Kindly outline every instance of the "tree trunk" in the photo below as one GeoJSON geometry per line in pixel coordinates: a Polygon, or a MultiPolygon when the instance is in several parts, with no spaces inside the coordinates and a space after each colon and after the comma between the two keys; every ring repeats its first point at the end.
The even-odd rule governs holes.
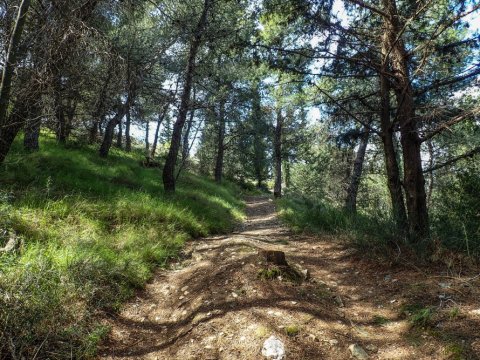
{"type": "Polygon", "coordinates": [[[201,16],[196,28],[190,47],[186,70],[182,95],[177,119],[174,125],[169,152],[167,156],[163,172],[163,181],[165,192],[175,192],[175,169],[178,153],[180,146],[183,127],[185,123],[187,114],[189,107],[192,85],[196,64],[196,58],[207,22],[208,11],[209,11],[211,0],[204,0],[204,4],[201,16]]]}
{"type": "MultiPolygon", "coordinates": [[[[190,150],[189,142],[189,138],[195,115],[195,110],[193,107],[190,111],[190,117],[188,121],[187,120],[187,125],[183,139],[182,150],[182,163],[185,164],[189,156],[189,148],[190,150]]],[[[197,89],[193,88],[192,102],[196,99],[196,90],[197,89]]]]}
{"type": "Polygon", "coordinates": [[[21,105],[22,108],[17,111],[12,112],[9,117],[6,124],[1,128],[0,137],[0,164],[2,164],[6,157],[10,149],[12,144],[18,133],[24,125],[24,119],[27,114],[22,112],[24,112],[23,105],[21,105]]]}
{"type": "Polygon", "coordinates": [[[40,147],[39,146],[39,139],[41,124],[40,110],[38,105],[33,101],[28,112],[28,118],[25,123],[24,132],[24,149],[31,152],[38,151],[40,147]]]}
{"type": "Polygon", "coordinates": [[[265,165],[265,147],[263,143],[265,131],[264,130],[264,119],[262,118],[261,101],[260,86],[258,82],[257,82],[255,90],[254,98],[252,102],[253,133],[253,147],[254,155],[253,162],[254,174],[257,181],[257,187],[262,189],[263,185],[265,165]]]}
{"type": "Polygon", "coordinates": [[[413,240],[425,238],[429,235],[429,225],[425,186],[425,181],[422,168],[421,151],[421,142],[417,130],[417,124],[415,113],[414,96],[408,66],[408,55],[401,35],[404,27],[399,18],[395,0],[383,0],[384,10],[390,16],[385,19],[387,41],[390,49],[392,69],[396,77],[395,90],[397,105],[397,117],[399,122],[403,154],[404,172],[404,187],[406,194],[409,230],[413,240]]]}
{"type": "Polygon", "coordinates": [[[5,60],[0,87],[0,164],[2,163],[10,149],[12,143],[16,135],[22,126],[23,121],[20,117],[12,124],[7,124],[7,116],[11,93],[11,85],[16,64],[19,45],[26,19],[26,15],[30,5],[30,0],[22,0],[19,6],[17,15],[10,40],[5,60]]]}
{"type": "Polygon", "coordinates": [[[182,150],[182,161],[184,164],[187,160],[189,156],[189,151],[190,145],[189,140],[191,129],[192,127],[195,114],[195,110],[191,109],[190,113],[190,117],[188,121],[187,120],[187,125],[183,139],[182,150]]]}
{"type": "Polygon", "coordinates": [[[284,169],[285,167],[285,187],[288,189],[290,187],[291,181],[291,167],[289,159],[288,160],[288,156],[286,160],[285,158],[284,169]]]}
{"type": "MultiPolygon", "coordinates": [[[[127,152],[131,152],[131,138],[130,134],[131,120],[131,110],[130,106],[129,106],[126,113],[125,133],[125,149],[127,152]]],[[[147,125],[147,131],[148,129],[148,123],[147,125]]],[[[147,135],[147,140],[148,138],[148,133],[147,135]]],[[[148,148],[147,150],[147,155],[148,153],[148,148]]],[[[148,145],[148,140],[147,143],[148,145]]]]}
{"type": "Polygon", "coordinates": [[[359,147],[357,151],[352,173],[351,178],[350,184],[347,190],[347,196],[345,206],[346,210],[356,214],[357,204],[357,200],[358,190],[360,183],[363,170],[363,166],[369,139],[370,134],[369,129],[365,127],[364,132],[361,137],[359,147]]]}
{"type": "Polygon", "coordinates": [[[99,150],[99,155],[105,158],[108,156],[113,140],[115,127],[119,125],[126,112],[126,105],[122,104],[119,108],[116,115],[111,119],[107,123],[104,133],[104,137],[103,141],[99,150]]]}
{"type": "Polygon", "coordinates": [[[150,147],[149,139],[150,127],[150,123],[147,119],[146,123],[145,140],[145,153],[147,157],[149,157],[150,147]]]}
{"type": "Polygon", "coordinates": [[[408,224],[402,187],[400,178],[400,174],[394,140],[394,132],[393,125],[390,118],[390,84],[386,74],[388,70],[388,60],[387,56],[389,49],[388,41],[386,36],[384,36],[382,46],[382,54],[384,58],[382,60],[382,71],[380,75],[380,94],[381,98],[380,109],[380,116],[381,136],[384,153],[388,187],[391,199],[393,216],[399,230],[404,231],[408,224]]]}
{"type": "Polygon", "coordinates": [[[214,173],[214,178],[217,183],[221,183],[223,175],[224,158],[225,146],[224,141],[225,143],[225,132],[226,128],[225,109],[225,103],[223,100],[220,104],[219,114],[218,121],[218,127],[217,150],[216,163],[214,173]]]}
{"type": "MultiPolygon", "coordinates": [[[[120,149],[122,148],[123,129],[122,119],[121,117],[118,122],[118,129],[117,134],[116,147],[120,149]]],[[[108,125],[107,126],[108,128],[108,125]]]]}
{"type": "Polygon", "coordinates": [[[281,108],[277,108],[277,118],[275,130],[274,143],[275,174],[274,195],[275,198],[280,198],[282,195],[282,143],[283,121],[283,116],[281,112],[281,108]]]}
{"type": "Polygon", "coordinates": [[[113,62],[111,62],[108,68],[107,75],[104,80],[95,108],[95,112],[93,114],[93,123],[89,133],[89,143],[92,144],[97,141],[98,134],[102,135],[101,130],[101,124],[103,123],[105,114],[105,104],[107,96],[108,88],[110,82],[112,77],[113,69],[113,62]]]}
{"type": "Polygon", "coordinates": [[[159,136],[160,132],[160,128],[163,121],[168,112],[169,107],[170,103],[167,103],[164,108],[161,114],[158,115],[157,123],[151,150],[150,157],[153,159],[155,155],[158,144],[159,136]]]}
{"type": "Polygon", "coordinates": [[[54,82],[53,88],[54,86],[54,101],[55,115],[57,122],[56,134],[57,140],[60,144],[66,144],[67,136],[66,134],[67,130],[67,126],[66,122],[65,111],[63,103],[63,97],[62,99],[63,92],[61,80],[61,74],[56,74],[53,80],[54,82]]]}

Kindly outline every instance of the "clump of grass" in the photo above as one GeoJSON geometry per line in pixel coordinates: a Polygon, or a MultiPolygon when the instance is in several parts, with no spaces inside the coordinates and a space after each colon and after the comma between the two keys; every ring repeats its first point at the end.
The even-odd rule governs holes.
{"type": "Polygon", "coordinates": [[[409,304],[402,306],[401,311],[415,327],[424,328],[431,327],[434,313],[434,309],[431,307],[426,307],[420,304],[409,304]]]}
{"type": "Polygon", "coordinates": [[[281,269],[275,266],[272,266],[267,268],[261,269],[258,272],[258,276],[260,279],[269,280],[277,279],[278,277],[282,276],[282,272],[283,273],[281,269]]]}
{"type": "Polygon", "coordinates": [[[234,185],[226,182],[221,187],[209,180],[187,173],[180,178],[177,194],[173,196],[164,194],[159,170],[140,167],[141,153],[124,153],[114,148],[109,159],[98,158],[96,148],[66,148],[57,146],[53,139],[43,135],[41,142],[42,152],[26,154],[17,143],[0,171],[0,246],[7,233],[13,233],[22,238],[21,246],[16,253],[0,254],[0,358],[88,358],[94,356],[98,343],[108,330],[96,321],[99,311],[116,311],[138,289],[144,286],[156,267],[164,266],[171,257],[177,256],[186,240],[209,234],[227,232],[242,218],[243,205],[238,196],[240,192],[234,185]]]}
{"type": "Polygon", "coordinates": [[[289,325],[284,328],[286,335],[293,337],[294,336],[298,335],[299,331],[300,333],[300,328],[296,325],[292,324],[290,325],[289,325]]]}
{"type": "Polygon", "coordinates": [[[373,318],[373,323],[377,325],[384,325],[390,322],[390,320],[380,315],[375,315],[373,318]]]}

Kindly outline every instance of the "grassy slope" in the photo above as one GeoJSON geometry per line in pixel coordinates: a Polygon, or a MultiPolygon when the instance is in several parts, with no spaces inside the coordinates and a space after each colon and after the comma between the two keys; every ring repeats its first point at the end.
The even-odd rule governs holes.
{"type": "Polygon", "coordinates": [[[342,209],[339,209],[319,201],[314,201],[301,197],[292,195],[288,195],[277,202],[280,212],[280,217],[295,231],[305,231],[315,233],[319,233],[340,235],[342,238],[363,249],[367,249],[376,253],[384,253],[389,251],[394,242],[404,241],[399,238],[392,220],[380,214],[375,216],[360,214],[350,214],[342,209]]]}
{"type": "Polygon", "coordinates": [[[94,148],[65,149],[56,145],[52,139],[44,138],[39,153],[23,154],[19,143],[0,170],[0,245],[6,241],[6,231],[14,231],[22,240],[21,248],[16,254],[0,255],[0,358],[13,353],[18,357],[32,358],[38,350],[37,358],[76,358],[92,356],[95,352],[96,344],[106,330],[94,322],[99,310],[114,311],[138,288],[142,287],[152,274],[154,268],[165,264],[169,257],[175,256],[187,239],[230,230],[236,221],[242,217],[242,203],[238,197],[239,191],[232,185],[219,186],[208,180],[189,174],[181,178],[176,196],[164,196],[159,169],[144,169],[140,165],[141,154],[127,154],[114,150],[107,160],[98,157],[94,148]]]}

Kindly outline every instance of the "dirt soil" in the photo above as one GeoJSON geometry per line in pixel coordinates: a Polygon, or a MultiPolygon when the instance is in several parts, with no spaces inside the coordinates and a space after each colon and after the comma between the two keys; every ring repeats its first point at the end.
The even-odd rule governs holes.
{"type": "Polygon", "coordinates": [[[187,244],[183,260],[172,264],[169,269],[159,271],[150,284],[115,317],[106,320],[112,328],[111,334],[100,350],[100,359],[262,359],[261,351],[264,341],[273,334],[285,343],[286,359],[352,359],[348,346],[358,344],[368,353],[369,359],[480,359],[480,276],[459,276],[447,271],[447,267],[427,270],[405,266],[382,264],[367,257],[330,236],[317,237],[291,233],[277,218],[273,201],[265,197],[249,197],[247,201],[247,220],[232,234],[196,240],[187,244]],[[282,278],[266,279],[259,275],[265,267],[260,250],[284,250],[288,262],[309,271],[310,279],[301,283],[295,283],[282,278]]]}

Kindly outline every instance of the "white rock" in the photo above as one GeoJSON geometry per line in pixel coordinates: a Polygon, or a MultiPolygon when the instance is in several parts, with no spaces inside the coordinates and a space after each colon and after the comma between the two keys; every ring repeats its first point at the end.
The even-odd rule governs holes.
{"type": "Polygon", "coordinates": [[[264,342],[262,350],[262,355],[268,359],[277,360],[283,360],[285,357],[285,350],[283,342],[273,335],[272,335],[264,342]]]}
{"type": "Polygon", "coordinates": [[[349,349],[353,357],[357,359],[364,360],[368,359],[368,355],[364,349],[357,344],[353,344],[349,346],[349,349]]]}

